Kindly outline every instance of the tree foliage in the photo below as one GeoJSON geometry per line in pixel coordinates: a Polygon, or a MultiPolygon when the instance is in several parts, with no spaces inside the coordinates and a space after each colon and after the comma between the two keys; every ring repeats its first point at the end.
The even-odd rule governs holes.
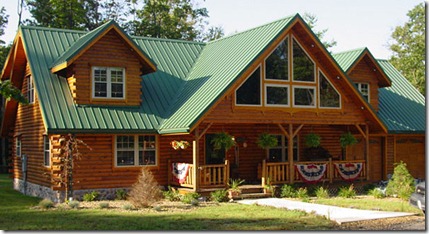
{"type": "Polygon", "coordinates": [[[407,15],[410,19],[402,26],[397,26],[391,36],[394,41],[390,46],[390,50],[393,52],[393,56],[390,58],[390,62],[420,91],[424,96],[425,92],[425,58],[426,54],[425,39],[425,7],[423,3],[421,3],[408,12],[407,15]]]}
{"type": "Polygon", "coordinates": [[[114,20],[125,29],[128,33],[138,36],[144,36],[160,38],[178,39],[200,41],[208,41],[222,37],[224,32],[222,27],[209,27],[207,22],[208,12],[206,8],[199,8],[193,0],[146,0],[142,1],[132,0],[26,0],[26,4],[32,17],[31,19],[27,19],[25,23],[31,25],[69,29],[87,30],[91,30],[110,20],[114,20]]]}
{"type": "Polygon", "coordinates": [[[319,39],[322,42],[326,49],[332,48],[333,47],[337,45],[337,42],[334,40],[333,39],[329,41],[324,41],[325,33],[329,30],[327,29],[323,29],[319,31],[317,31],[315,30],[317,23],[318,20],[316,16],[313,14],[306,12],[305,12],[303,16],[303,18],[304,20],[313,31],[314,33],[319,39]]]}

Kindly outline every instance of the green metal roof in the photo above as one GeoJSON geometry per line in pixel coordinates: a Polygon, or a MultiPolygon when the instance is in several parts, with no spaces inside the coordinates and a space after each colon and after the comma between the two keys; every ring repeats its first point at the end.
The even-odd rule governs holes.
{"type": "MultiPolygon", "coordinates": [[[[424,133],[426,128],[425,118],[426,120],[425,101],[424,96],[420,94],[416,88],[414,88],[408,80],[386,60],[376,60],[376,61],[391,82],[391,86],[382,88],[379,89],[379,110],[377,114],[383,123],[387,126],[389,133],[424,133]]],[[[359,59],[366,50],[369,54],[371,52],[366,48],[360,48],[358,49],[333,54],[334,58],[343,70],[343,71],[348,72],[359,59]]]]}
{"type": "MultiPolygon", "coordinates": [[[[78,105],[74,103],[66,78],[51,73],[50,68],[54,65],[67,61],[104,30],[108,29],[107,24],[90,32],[24,26],[20,28],[29,63],[34,79],[46,128],[51,133],[79,132],[92,133],[118,133],[122,132],[133,133],[149,132],[168,133],[183,133],[188,131],[234,83],[266,49],[299,15],[295,15],[252,29],[208,43],[201,43],[177,40],[158,39],[141,37],[130,37],[133,41],[157,67],[158,71],[142,76],[142,104],[138,107],[120,107],[85,105],[78,105]]],[[[391,131],[425,131],[420,119],[409,122],[411,118],[405,113],[399,113],[390,103],[395,104],[390,99],[397,99],[407,105],[407,90],[411,90],[410,84],[386,61],[378,61],[393,83],[392,87],[380,90],[380,110],[378,115],[391,131]]],[[[343,70],[350,69],[366,48],[333,55],[343,70]]],[[[419,100],[413,111],[424,111],[424,99],[417,95],[419,100]]]]}
{"type": "Polygon", "coordinates": [[[116,22],[111,20],[82,36],[76,41],[66,50],[51,64],[50,69],[54,68],[59,65],[70,62],[71,58],[72,59],[84,49],[88,47],[93,41],[112,26],[119,30],[124,36],[128,41],[134,47],[139,50],[140,53],[145,56],[146,59],[150,62],[153,67],[155,67],[154,63],[140,47],[136,45],[134,41],[130,38],[116,22]]]}
{"type": "Polygon", "coordinates": [[[379,89],[379,110],[378,115],[388,127],[389,133],[425,133],[426,127],[426,118],[425,97],[387,60],[378,60],[378,62],[384,71],[392,81],[392,85],[393,86],[379,89]]]}
{"type": "Polygon", "coordinates": [[[116,107],[85,105],[75,105],[66,79],[51,73],[50,66],[55,60],[71,48],[82,37],[88,32],[35,27],[21,26],[21,32],[30,67],[33,75],[42,113],[48,132],[156,132],[164,119],[168,118],[167,113],[172,101],[178,95],[179,87],[184,85],[184,79],[203,48],[203,44],[183,41],[147,39],[143,38],[135,38],[135,42],[139,45],[157,65],[158,71],[142,78],[143,93],[143,101],[141,107],[116,107]]]}
{"type": "Polygon", "coordinates": [[[292,16],[255,28],[227,37],[208,43],[205,47],[191,72],[188,77],[186,84],[177,100],[173,105],[170,111],[170,117],[162,124],[160,132],[170,132],[179,131],[191,127],[216,101],[219,97],[223,95],[234,82],[280,33],[284,31],[297,16],[292,16]]]}

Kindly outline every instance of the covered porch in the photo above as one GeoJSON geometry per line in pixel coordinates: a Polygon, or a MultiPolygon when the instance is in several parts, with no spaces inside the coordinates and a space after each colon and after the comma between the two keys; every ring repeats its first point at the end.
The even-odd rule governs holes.
{"type": "MultiPolygon", "coordinates": [[[[180,179],[176,177],[177,167],[181,162],[176,160],[168,160],[168,185],[185,188],[198,192],[210,189],[218,189],[227,188],[229,179],[245,179],[247,183],[263,186],[267,184],[276,185],[300,183],[334,183],[338,181],[360,181],[369,180],[370,167],[369,156],[369,126],[354,124],[354,132],[360,135],[359,151],[363,154],[360,158],[353,155],[340,156],[325,158],[316,157],[308,158],[296,145],[298,140],[291,140],[307,132],[304,124],[271,124],[268,129],[248,128],[247,126],[231,127],[223,125],[222,127],[209,123],[202,128],[198,127],[194,130],[194,139],[192,143],[192,163],[186,163],[186,173],[180,179]],[[208,146],[207,134],[218,132],[223,129],[233,134],[237,144],[226,153],[221,163],[214,163],[207,158],[208,146]],[[287,144],[283,150],[283,158],[274,160],[269,157],[269,151],[260,149],[253,143],[261,132],[269,132],[283,137],[283,144],[287,144]]],[[[326,146],[329,150],[329,140],[326,146]]]]}

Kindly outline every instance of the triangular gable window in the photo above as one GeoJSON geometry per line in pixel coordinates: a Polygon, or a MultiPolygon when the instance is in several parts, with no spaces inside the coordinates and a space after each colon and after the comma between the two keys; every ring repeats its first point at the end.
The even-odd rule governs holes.
{"type": "Polygon", "coordinates": [[[255,105],[260,106],[261,104],[261,70],[259,66],[252,74],[236,91],[236,105],[255,105]]]}
{"type": "Polygon", "coordinates": [[[279,45],[271,54],[265,61],[266,73],[266,79],[281,80],[289,80],[289,74],[288,69],[289,65],[288,52],[288,38],[284,39],[279,45]]]}
{"type": "Polygon", "coordinates": [[[320,70],[319,72],[319,82],[320,102],[320,107],[325,108],[340,108],[341,103],[340,99],[341,97],[340,95],[330,82],[320,70]]]}
{"type": "Polygon", "coordinates": [[[314,63],[307,54],[301,47],[298,42],[294,39],[293,40],[293,80],[295,81],[308,82],[315,82],[315,65],[314,63]]]}

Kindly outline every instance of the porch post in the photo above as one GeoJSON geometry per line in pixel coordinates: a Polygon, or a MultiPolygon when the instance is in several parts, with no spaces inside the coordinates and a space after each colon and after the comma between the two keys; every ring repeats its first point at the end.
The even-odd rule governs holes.
{"type": "Polygon", "coordinates": [[[368,180],[370,179],[370,175],[369,158],[369,150],[370,146],[369,135],[369,126],[367,125],[365,125],[365,133],[366,137],[365,148],[365,154],[366,166],[366,170],[367,174],[366,175],[366,179],[368,180]]]}
{"type": "Polygon", "coordinates": [[[288,155],[289,169],[290,183],[293,184],[294,182],[294,169],[293,152],[293,136],[294,138],[293,129],[293,124],[289,124],[288,142],[288,155]]]}
{"type": "Polygon", "coordinates": [[[199,172],[198,154],[198,141],[193,140],[193,160],[194,170],[192,171],[193,173],[193,189],[196,193],[198,191],[199,185],[199,176],[198,178],[199,172]]]}

